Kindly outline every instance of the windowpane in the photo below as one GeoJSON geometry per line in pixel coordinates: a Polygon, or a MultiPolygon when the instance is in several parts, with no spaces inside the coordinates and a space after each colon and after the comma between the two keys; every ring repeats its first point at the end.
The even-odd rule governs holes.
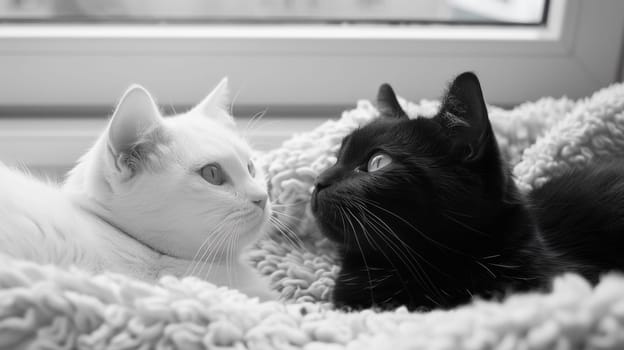
{"type": "Polygon", "coordinates": [[[179,23],[190,22],[213,23],[307,23],[346,22],[435,23],[540,25],[544,23],[549,0],[333,0],[0,0],[0,21],[7,22],[163,22],[179,23]]]}

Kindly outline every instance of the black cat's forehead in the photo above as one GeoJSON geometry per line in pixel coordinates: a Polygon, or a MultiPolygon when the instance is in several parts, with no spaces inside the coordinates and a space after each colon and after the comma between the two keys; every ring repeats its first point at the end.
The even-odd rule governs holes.
{"type": "Polygon", "coordinates": [[[340,162],[349,164],[364,162],[373,152],[380,151],[386,152],[393,156],[404,156],[408,154],[425,156],[438,154],[445,149],[445,139],[441,136],[439,124],[430,118],[420,117],[415,119],[379,119],[354,131],[344,139],[339,155],[340,162]]]}
{"type": "Polygon", "coordinates": [[[356,150],[362,150],[379,144],[388,142],[395,130],[399,122],[387,120],[378,120],[355,130],[346,138],[343,147],[356,150]]]}

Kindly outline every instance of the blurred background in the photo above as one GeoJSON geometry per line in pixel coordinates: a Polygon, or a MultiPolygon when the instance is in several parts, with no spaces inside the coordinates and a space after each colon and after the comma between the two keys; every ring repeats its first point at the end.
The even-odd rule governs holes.
{"type": "Polygon", "coordinates": [[[294,133],[310,130],[330,118],[337,118],[343,110],[352,108],[358,99],[373,99],[380,83],[389,82],[401,96],[414,101],[439,98],[450,78],[467,69],[479,74],[488,103],[508,107],[547,96],[581,99],[598,89],[623,79],[624,0],[175,0],[0,0],[0,162],[24,165],[37,172],[57,176],[65,172],[100,134],[115,104],[127,86],[139,82],[151,91],[166,114],[185,110],[204,97],[223,76],[229,76],[234,102],[234,114],[242,126],[256,113],[266,110],[266,115],[251,133],[252,142],[260,151],[274,148],[294,133]]]}

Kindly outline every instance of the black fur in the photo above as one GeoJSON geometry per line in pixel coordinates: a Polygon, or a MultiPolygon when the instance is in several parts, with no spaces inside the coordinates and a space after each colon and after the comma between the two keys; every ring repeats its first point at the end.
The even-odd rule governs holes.
{"type": "Polygon", "coordinates": [[[464,73],[456,78],[443,99],[439,113],[433,118],[409,119],[396,101],[392,88],[385,83],[379,90],[378,103],[382,117],[345,137],[338,155],[337,163],[319,176],[312,198],[312,209],[322,231],[339,246],[343,264],[332,296],[336,306],[357,309],[373,307],[388,309],[403,305],[411,309],[447,308],[470,301],[474,296],[489,298],[501,296],[508,292],[547,288],[553,276],[566,271],[578,271],[594,283],[605,271],[624,269],[624,215],[624,167],[617,162],[601,162],[584,170],[573,170],[549,182],[525,199],[517,190],[506,164],[502,160],[489,121],[479,82],[473,73],[464,73]],[[366,172],[367,162],[372,155],[380,151],[390,156],[393,162],[377,172],[366,172]]]}

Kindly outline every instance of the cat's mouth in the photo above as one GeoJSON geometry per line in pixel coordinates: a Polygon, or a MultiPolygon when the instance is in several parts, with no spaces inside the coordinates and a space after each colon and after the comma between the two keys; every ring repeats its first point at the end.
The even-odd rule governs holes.
{"type": "Polygon", "coordinates": [[[337,243],[343,243],[344,239],[344,227],[338,223],[340,220],[338,214],[339,210],[331,207],[330,203],[322,198],[323,196],[315,189],[312,194],[311,197],[310,205],[312,213],[316,219],[318,225],[322,233],[329,239],[337,243]]]}
{"type": "Polygon", "coordinates": [[[316,188],[315,188],[311,195],[311,198],[310,203],[312,212],[316,217],[316,214],[318,210],[318,192],[316,188]]]}

